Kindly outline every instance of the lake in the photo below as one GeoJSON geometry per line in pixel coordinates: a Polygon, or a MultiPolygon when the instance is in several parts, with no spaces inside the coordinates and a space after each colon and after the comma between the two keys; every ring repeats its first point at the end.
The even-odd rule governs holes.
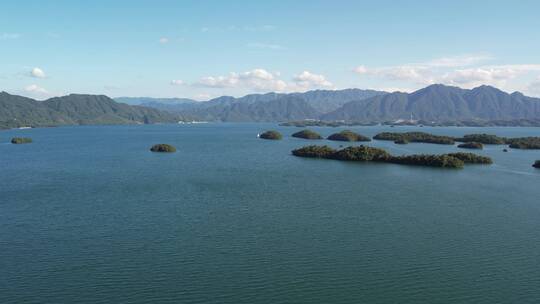
{"type": "MultiPolygon", "coordinates": [[[[355,163],[293,157],[290,150],[309,144],[327,144],[337,148],[342,142],[310,141],[290,137],[298,128],[264,124],[213,124],[181,125],[89,126],[0,131],[0,303],[409,303],[540,303],[540,170],[530,167],[540,156],[540,150],[503,150],[504,146],[487,146],[481,151],[469,151],[452,146],[414,143],[403,145],[374,140],[366,145],[386,148],[394,154],[472,152],[493,157],[494,165],[468,165],[460,170],[373,163],[355,163]],[[175,145],[179,152],[165,155],[148,151],[156,142],[175,145]],[[268,129],[277,129],[285,135],[282,141],[260,140],[256,135],[268,129]],[[13,145],[8,142],[13,136],[32,136],[33,144],[13,145]]],[[[369,137],[383,131],[422,131],[440,135],[458,136],[473,133],[486,133],[509,137],[540,136],[540,128],[507,128],[395,127],[374,126],[349,128],[369,137]]],[[[345,128],[311,128],[325,136],[345,128]]]]}

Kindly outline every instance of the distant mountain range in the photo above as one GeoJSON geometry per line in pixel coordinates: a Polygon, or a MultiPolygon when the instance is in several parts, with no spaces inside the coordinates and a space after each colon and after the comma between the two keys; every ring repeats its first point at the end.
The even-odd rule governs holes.
{"type": "Polygon", "coordinates": [[[111,124],[139,124],[165,122],[178,122],[178,115],[142,106],[133,106],[116,102],[105,95],[88,95],[72,94],[67,96],[51,98],[43,101],[39,101],[29,98],[9,94],[5,92],[0,92],[0,128],[35,127],[66,125],[111,124]]]}
{"type": "Polygon", "coordinates": [[[488,121],[495,125],[540,125],[540,98],[527,97],[518,92],[509,94],[491,86],[481,86],[470,90],[444,85],[432,85],[411,93],[396,92],[388,93],[379,91],[355,89],[337,90],[320,90],[287,94],[277,93],[253,94],[238,98],[227,96],[223,96],[202,102],[189,99],[178,98],[122,97],[115,100],[103,95],[84,95],[76,94],[40,101],[4,92],[0,93],[0,128],[89,124],[132,124],[176,122],[180,120],[218,121],[229,122],[279,122],[312,119],[328,121],[340,121],[364,123],[406,121],[411,120],[432,123],[458,122],[469,125],[487,125],[488,121]]]}
{"type": "Polygon", "coordinates": [[[409,94],[397,92],[374,97],[362,100],[352,101],[333,111],[322,115],[322,120],[369,121],[387,121],[410,118],[411,116],[416,120],[432,121],[481,120],[487,121],[494,120],[540,119],[540,99],[525,96],[517,92],[509,94],[491,86],[481,86],[471,90],[442,85],[432,85],[409,94]]]}
{"type": "Polygon", "coordinates": [[[191,100],[181,99],[177,102],[170,102],[174,99],[167,99],[165,103],[161,99],[141,98],[116,98],[120,102],[127,101],[175,113],[180,113],[188,117],[193,117],[200,120],[234,122],[249,122],[278,121],[302,119],[315,119],[324,114],[338,109],[346,103],[386,94],[386,92],[372,90],[350,89],[343,90],[316,90],[303,93],[278,93],[252,94],[237,98],[229,96],[224,96],[201,102],[191,100]]]}
{"type": "Polygon", "coordinates": [[[435,84],[411,93],[396,92],[388,93],[379,91],[355,89],[337,90],[319,90],[302,93],[278,94],[279,93],[253,94],[238,98],[225,96],[202,102],[182,99],[182,103],[162,103],[157,99],[144,98],[144,105],[201,120],[234,122],[251,121],[279,121],[313,119],[329,121],[368,122],[382,122],[413,119],[417,121],[438,122],[461,121],[489,121],[540,120],[540,99],[525,96],[518,92],[509,94],[491,86],[481,86],[470,90],[451,86],[435,84]]]}

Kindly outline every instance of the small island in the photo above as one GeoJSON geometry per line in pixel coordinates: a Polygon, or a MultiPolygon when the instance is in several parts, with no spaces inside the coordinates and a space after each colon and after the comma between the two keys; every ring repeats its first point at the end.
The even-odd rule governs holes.
{"type": "Polygon", "coordinates": [[[391,158],[388,162],[398,164],[410,165],[421,166],[438,167],[443,168],[464,168],[464,161],[452,156],[446,154],[438,155],[414,154],[415,155],[396,156],[391,158]]]}
{"type": "Polygon", "coordinates": [[[32,139],[31,138],[21,137],[14,137],[16,138],[12,138],[11,141],[12,144],[25,144],[32,143],[32,139]]]}
{"type": "Polygon", "coordinates": [[[282,138],[282,134],[276,131],[272,130],[268,131],[267,131],[259,135],[259,138],[263,139],[272,140],[281,140],[282,138]]]}
{"type": "Polygon", "coordinates": [[[458,148],[471,149],[483,149],[483,144],[478,142],[467,142],[460,144],[457,146],[458,148]]]}
{"type": "Polygon", "coordinates": [[[456,152],[458,153],[452,153],[444,154],[461,160],[465,163],[470,164],[492,164],[493,162],[491,158],[489,157],[479,155],[472,153],[456,152]]]}
{"type": "Polygon", "coordinates": [[[365,141],[371,141],[371,139],[367,137],[349,130],[344,130],[338,133],[335,133],[327,137],[328,140],[337,141],[348,141],[352,142],[365,141]]]}
{"type": "Polygon", "coordinates": [[[534,164],[533,163],[532,167],[540,169],[540,160],[536,160],[534,164]]]}
{"type": "Polygon", "coordinates": [[[540,137],[523,137],[521,138],[511,138],[506,140],[507,144],[508,143],[510,148],[517,149],[540,149],[540,137]]]}
{"type": "Polygon", "coordinates": [[[469,134],[459,138],[455,138],[455,141],[460,142],[468,143],[473,142],[484,144],[499,145],[505,144],[506,142],[506,138],[497,136],[496,135],[486,134],[469,134]]]}
{"type": "Polygon", "coordinates": [[[335,152],[330,158],[332,159],[346,161],[373,161],[377,162],[386,161],[392,157],[388,152],[383,149],[377,148],[362,145],[358,146],[348,147],[343,149],[335,152]]]}
{"type": "Polygon", "coordinates": [[[336,150],[328,146],[322,146],[312,145],[291,151],[294,156],[303,157],[329,159],[344,161],[384,162],[389,163],[409,165],[437,167],[444,168],[463,168],[465,164],[492,164],[491,158],[478,155],[471,153],[453,153],[437,155],[426,155],[422,154],[393,156],[384,149],[365,146],[360,146],[348,147],[340,150],[336,150]]]}
{"type": "Polygon", "coordinates": [[[315,132],[308,129],[307,129],[300,131],[293,134],[292,133],[292,137],[301,138],[305,139],[316,140],[323,139],[322,136],[315,132]]]}
{"type": "Polygon", "coordinates": [[[329,158],[337,151],[332,148],[328,146],[324,145],[325,146],[310,145],[312,146],[307,146],[297,149],[293,150],[292,153],[294,156],[312,158],[329,158]]]}
{"type": "Polygon", "coordinates": [[[505,144],[509,145],[510,148],[517,149],[540,149],[540,137],[530,137],[512,138],[500,137],[495,135],[487,134],[470,134],[464,136],[460,138],[455,138],[455,141],[468,143],[473,142],[484,144],[502,145],[505,144]]]}
{"type": "Polygon", "coordinates": [[[167,144],[157,144],[153,146],[152,146],[150,150],[150,151],[155,152],[160,152],[169,153],[176,152],[176,148],[174,146],[167,144]]]}
{"type": "Polygon", "coordinates": [[[408,132],[404,133],[386,132],[382,132],[372,137],[377,140],[397,141],[406,142],[404,141],[411,142],[429,143],[436,144],[440,144],[453,145],[455,140],[452,137],[435,135],[427,133],[421,132],[408,132]]]}

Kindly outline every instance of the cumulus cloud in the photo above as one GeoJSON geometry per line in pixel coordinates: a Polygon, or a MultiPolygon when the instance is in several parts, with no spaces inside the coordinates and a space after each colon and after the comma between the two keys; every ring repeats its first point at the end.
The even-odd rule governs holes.
{"type": "Polygon", "coordinates": [[[364,77],[385,79],[391,81],[413,84],[420,86],[436,83],[440,83],[468,88],[484,84],[499,86],[506,86],[510,82],[524,76],[540,72],[540,64],[498,65],[487,65],[483,62],[493,59],[486,55],[470,55],[466,56],[447,57],[435,59],[421,63],[382,67],[367,67],[363,65],[358,66],[353,69],[354,72],[364,77]]]}
{"type": "Polygon", "coordinates": [[[169,42],[169,39],[165,37],[160,38],[158,41],[160,44],[165,44],[169,42]]]}
{"type": "Polygon", "coordinates": [[[275,91],[279,92],[292,91],[299,91],[317,88],[332,88],[333,84],[322,75],[316,74],[306,71],[294,76],[291,82],[280,79],[280,74],[277,72],[270,72],[261,68],[241,73],[231,73],[226,76],[211,76],[203,77],[193,85],[211,88],[244,88],[257,91],[275,91]]]}
{"type": "Polygon", "coordinates": [[[231,73],[227,76],[209,76],[201,78],[195,85],[212,88],[222,88],[243,87],[253,89],[259,91],[282,91],[286,89],[287,85],[285,82],[277,78],[279,76],[262,69],[256,69],[242,73],[231,73]]]}
{"type": "Polygon", "coordinates": [[[30,75],[31,77],[40,78],[45,78],[46,76],[45,72],[41,69],[37,67],[35,67],[30,71],[30,75]]]}
{"type": "Polygon", "coordinates": [[[180,86],[178,85],[183,85],[186,83],[182,80],[173,80],[169,83],[172,85],[175,85],[180,86]]]}
{"type": "Polygon", "coordinates": [[[25,87],[24,87],[21,93],[24,95],[34,98],[39,99],[44,99],[52,96],[52,95],[49,91],[44,88],[39,86],[36,84],[31,84],[25,87]]]}
{"type": "Polygon", "coordinates": [[[45,89],[35,84],[32,84],[27,86],[23,89],[27,92],[37,93],[48,94],[48,91],[45,89]]]}
{"type": "Polygon", "coordinates": [[[320,87],[321,88],[332,88],[333,84],[327,80],[326,80],[325,76],[318,74],[314,74],[308,71],[304,71],[299,74],[294,76],[293,80],[298,87],[307,89],[320,87]]]}
{"type": "Polygon", "coordinates": [[[527,86],[526,91],[529,94],[533,96],[540,97],[540,75],[536,80],[532,82],[527,86]]]}

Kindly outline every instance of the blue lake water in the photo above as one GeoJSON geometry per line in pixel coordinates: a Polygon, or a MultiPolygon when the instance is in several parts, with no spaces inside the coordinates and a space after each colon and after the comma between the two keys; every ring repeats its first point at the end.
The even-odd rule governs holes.
{"type": "MultiPolygon", "coordinates": [[[[0,131],[0,303],[487,303],[540,303],[540,170],[530,167],[540,156],[540,150],[502,152],[503,146],[487,146],[477,153],[493,157],[493,166],[470,165],[461,170],[295,158],[289,151],[314,142],[289,137],[299,128],[262,124],[200,124],[188,125],[100,126],[52,128],[0,131]],[[150,153],[149,147],[156,143],[172,143],[179,151],[173,154],[150,153]],[[285,134],[282,141],[260,140],[255,134],[274,128],[285,134]],[[11,136],[32,136],[34,143],[26,145],[8,144],[11,136]]],[[[472,133],[487,133],[511,137],[540,135],[540,128],[480,128],[352,127],[361,134],[371,136],[382,131],[419,131],[456,136],[472,133]]],[[[385,148],[396,154],[465,151],[453,146],[425,144],[396,145],[391,142],[375,141],[366,144],[385,148]]],[[[312,128],[326,136],[342,128],[312,128]]],[[[316,141],[337,147],[341,143],[316,141]]]]}

